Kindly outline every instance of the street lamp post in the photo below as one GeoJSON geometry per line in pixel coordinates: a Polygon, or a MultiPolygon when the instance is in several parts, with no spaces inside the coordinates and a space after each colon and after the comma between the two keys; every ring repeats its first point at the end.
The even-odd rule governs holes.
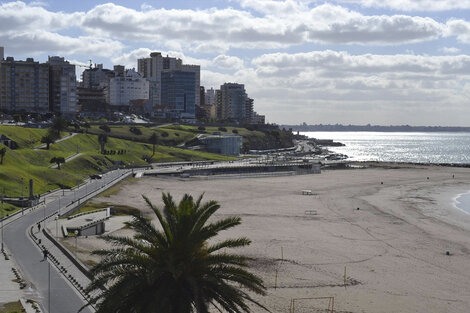
{"type": "Polygon", "coordinates": [[[2,193],[1,202],[2,217],[1,222],[1,234],[2,238],[1,245],[1,252],[5,251],[4,250],[4,234],[3,230],[4,226],[4,218],[3,203],[3,199],[4,195],[2,193]]]}
{"type": "Polygon", "coordinates": [[[58,214],[55,218],[56,224],[56,238],[58,238],[58,224],[59,216],[58,214]]]}
{"type": "Polygon", "coordinates": [[[79,234],[78,230],[76,230],[74,231],[75,237],[75,256],[77,259],[78,245],[78,234],[79,234]]]}

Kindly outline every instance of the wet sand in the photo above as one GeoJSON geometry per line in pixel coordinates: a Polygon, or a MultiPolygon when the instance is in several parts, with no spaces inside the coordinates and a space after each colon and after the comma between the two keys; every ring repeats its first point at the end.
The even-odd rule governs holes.
{"type": "MultiPolygon", "coordinates": [[[[133,184],[125,185],[118,194],[93,200],[136,207],[151,215],[140,194],[146,195],[156,204],[161,205],[161,192],[169,192],[178,200],[185,192],[196,196],[204,192],[204,200],[217,200],[222,206],[214,218],[236,215],[243,217],[241,225],[220,235],[220,239],[241,236],[248,236],[254,243],[240,252],[258,259],[253,265],[254,272],[262,276],[268,289],[268,295],[258,299],[274,312],[289,312],[291,298],[334,297],[336,312],[428,312],[468,312],[470,305],[470,215],[453,207],[452,201],[455,196],[470,189],[470,169],[432,166],[411,166],[407,168],[389,168],[382,165],[378,168],[323,171],[322,174],[262,178],[214,179],[210,180],[145,177],[133,184]],[[314,195],[301,195],[303,189],[311,189],[314,195]],[[343,280],[346,267],[346,286],[343,280]]],[[[295,312],[326,312],[329,300],[298,300],[295,305],[295,312]]],[[[90,238],[79,240],[82,251],[104,247],[102,240],[90,238]]],[[[253,312],[262,311],[255,308],[253,312]]]]}

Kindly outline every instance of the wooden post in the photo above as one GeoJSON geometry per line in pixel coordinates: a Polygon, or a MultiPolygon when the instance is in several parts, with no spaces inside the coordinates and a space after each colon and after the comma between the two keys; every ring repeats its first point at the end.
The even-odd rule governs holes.
{"type": "Polygon", "coordinates": [[[283,261],[284,260],[283,253],[283,248],[281,245],[281,260],[283,261]]]}
{"type": "Polygon", "coordinates": [[[347,277],[346,274],[346,265],[344,268],[344,286],[346,286],[347,277]]]}
{"type": "Polygon", "coordinates": [[[277,289],[277,285],[278,275],[278,271],[276,268],[275,279],[275,287],[274,285],[275,291],[277,289]]]}

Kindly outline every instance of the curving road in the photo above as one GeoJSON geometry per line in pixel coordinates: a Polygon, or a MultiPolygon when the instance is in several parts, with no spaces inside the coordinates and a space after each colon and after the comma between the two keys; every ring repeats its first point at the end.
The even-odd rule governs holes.
{"type": "MultiPolygon", "coordinates": [[[[29,281],[38,292],[42,298],[41,305],[44,312],[53,313],[72,313],[76,312],[85,304],[84,300],[70,283],[57,271],[56,267],[51,264],[47,261],[42,261],[42,253],[29,237],[28,232],[31,226],[34,225],[44,217],[55,212],[59,211],[59,208],[64,212],[65,207],[73,201],[76,203],[78,199],[84,200],[86,196],[90,197],[96,192],[100,192],[111,186],[114,181],[129,174],[131,170],[116,170],[103,175],[102,179],[89,181],[80,187],[74,190],[61,191],[46,195],[40,200],[45,200],[46,205],[42,208],[34,210],[15,220],[10,221],[6,220],[4,228],[4,242],[20,267],[24,275],[25,280],[29,281]],[[50,295],[49,292],[49,277],[50,279],[50,295]]],[[[81,312],[91,313],[93,311],[89,307],[81,312]]]]}

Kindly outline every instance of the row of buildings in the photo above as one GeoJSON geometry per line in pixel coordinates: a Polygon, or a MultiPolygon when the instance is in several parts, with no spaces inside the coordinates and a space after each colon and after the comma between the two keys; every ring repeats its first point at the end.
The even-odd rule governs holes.
{"type": "Polygon", "coordinates": [[[106,69],[101,65],[90,66],[83,71],[81,83],[76,80],[76,65],[70,63],[60,56],[49,57],[47,63],[40,63],[29,58],[24,61],[18,61],[11,57],[4,58],[4,49],[0,46],[0,110],[4,112],[51,113],[60,113],[66,115],[81,113],[85,115],[102,114],[117,111],[148,115],[155,118],[174,120],[190,120],[200,119],[210,121],[222,121],[244,123],[264,124],[264,116],[258,115],[253,108],[254,100],[248,96],[243,84],[225,83],[217,91],[212,88],[206,90],[200,83],[200,65],[183,64],[181,59],[162,55],[159,51],[151,53],[149,57],[137,60],[137,69],[128,69],[118,64],[112,69],[106,69]]]}

